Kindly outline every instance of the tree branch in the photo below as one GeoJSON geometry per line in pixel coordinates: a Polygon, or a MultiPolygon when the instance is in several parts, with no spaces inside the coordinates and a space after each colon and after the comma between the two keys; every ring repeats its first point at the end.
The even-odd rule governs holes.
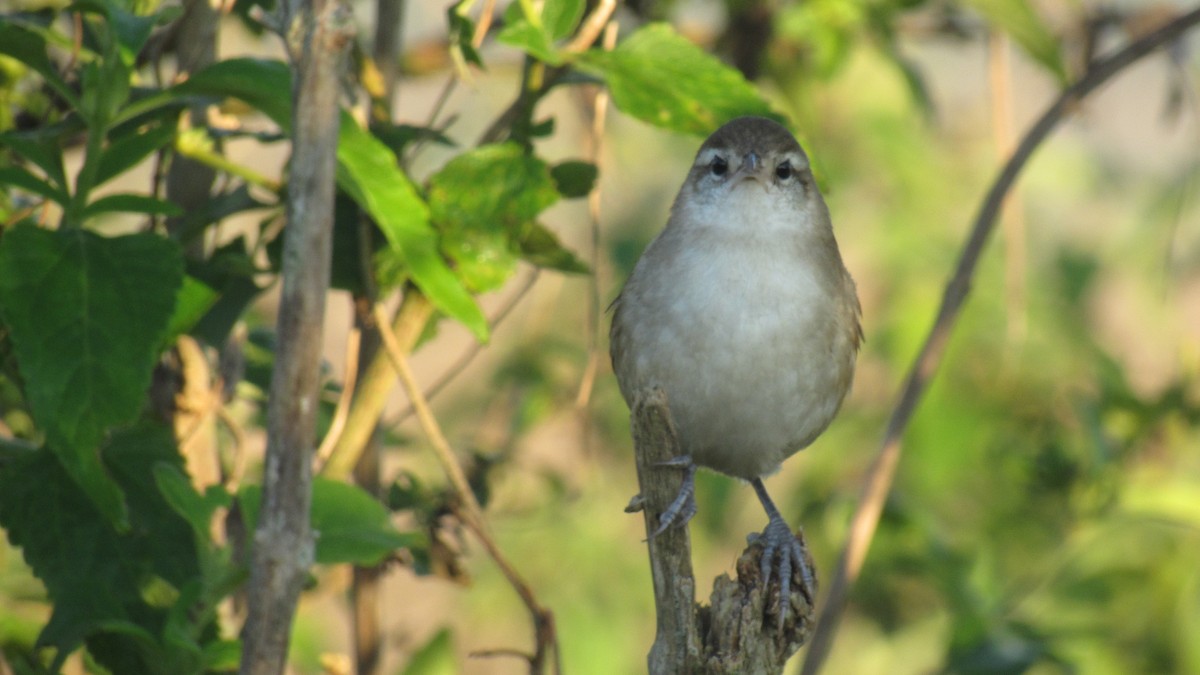
{"type": "Polygon", "coordinates": [[[803,666],[802,675],[816,675],[828,655],[851,587],[859,574],[893,480],[902,448],[901,439],[923,394],[943,357],[950,333],[970,289],[972,279],[983,249],[992,231],[1005,198],[1033,153],[1057,126],[1087,96],[1120,71],[1183,34],[1200,22],[1200,6],[1102,60],[1096,61],[1080,80],[1065,90],[1042,115],[1022,140],[992,185],[977,215],[953,276],[947,284],[940,309],[923,345],[913,364],[888,424],[879,450],[866,476],[858,506],[851,523],[849,537],[838,564],[832,586],[803,666]]]}
{"type": "Polygon", "coordinates": [[[395,336],[388,328],[382,306],[376,305],[374,315],[379,326],[384,348],[411,402],[421,426],[432,446],[439,463],[449,479],[459,503],[458,514],[463,523],[479,540],[517,593],[531,615],[535,636],[535,653],[527,657],[532,674],[544,672],[549,656],[554,658],[554,673],[561,673],[555,628],[552,613],[540,604],[528,583],[522,578],[497,545],[487,526],[483,511],[472,490],[416,379],[395,336]]]}
{"type": "Polygon", "coordinates": [[[280,7],[293,22],[290,34],[300,36],[300,44],[288,44],[296,69],[293,87],[293,114],[291,178],[287,204],[288,221],[282,266],[283,282],[277,327],[278,345],[268,407],[268,437],[261,513],[253,541],[247,619],[243,632],[242,675],[278,675],[284,671],[292,622],[299,595],[315,554],[309,519],[311,499],[311,459],[316,439],[316,419],[325,301],[329,286],[341,64],[342,56],[354,33],[348,11],[336,0],[297,0],[291,8],[280,7]]]}
{"type": "MultiPolygon", "coordinates": [[[[736,561],[736,581],[723,574],[715,580],[708,607],[694,603],[695,582],[691,565],[690,538],[686,527],[673,527],[648,541],[657,619],[656,638],[648,656],[648,671],[653,675],[688,673],[699,675],[725,675],[781,672],[788,658],[800,648],[813,628],[814,609],[804,597],[798,570],[794,576],[787,620],[780,629],[776,624],[780,598],[764,594],[760,579],[761,544],[750,544],[736,561]]],[[[658,518],[676,496],[682,484],[682,472],[661,464],[681,454],[664,392],[657,389],[644,392],[632,405],[632,423],[640,493],[626,511],[643,510],[647,534],[658,528],[658,518]]]]}

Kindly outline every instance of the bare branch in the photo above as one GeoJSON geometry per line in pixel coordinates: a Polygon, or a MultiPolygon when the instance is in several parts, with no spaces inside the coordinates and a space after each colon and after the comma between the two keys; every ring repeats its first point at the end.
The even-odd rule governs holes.
{"type": "MultiPolygon", "coordinates": [[[[588,195],[588,203],[590,239],[589,263],[591,270],[588,280],[587,344],[588,358],[576,397],[575,406],[583,414],[588,407],[601,358],[599,340],[601,307],[600,292],[601,207],[602,195],[601,185],[596,184],[588,195]]],[[[602,174],[604,142],[609,95],[607,88],[596,88],[590,93],[590,112],[592,124],[588,139],[588,155],[598,172],[602,174]]],[[[602,43],[603,48],[610,51],[615,45],[618,28],[617,22],[610,22],[604,32],[602,43]]],[[[589,418],[584,414],[585,425],[589,418]]],[[[586,443],[587,433],[584,437],[586,443]]]]}
{"type": "Polygon", "coordinates": [[[300,593],[314,556],[309,517],[311,498],[311,458],[316,439],[316,418],[325,302],[329,284],[340,87],[340,62],[354,32],[348,10],[336,0],[299,0],[290,14],[298,23],[293,34],[300,35],[303,49],[293,51],[296,70],[294,82],[291,181],[287,204],[288,223],[283,256],[283,280],[277,328],[278,344],[268,407],[268,438],[261,513],[253,541],[247,620],[243,630],[242,675],[279,675],[285,668],[292,621],[300,593]]]}
{"type": "Polygon", "coordinates": [[[418,419],[435,452],[436,457],[450,481],[460,504],[459,515],[463,523],[477,537],[526,606],[534,624],[536,651],[529,659],[532,674],[544,672],[547,657],[552,654],[555,660],[554,672],[559,673],[557,642],[552,613],[539,603],[531,588],[502,553],[489,531],[480,505],[474,495],[448,441],[442,431],[410,368],[399,343],[389,329],[384,311],[380,305],[376,305],[374,312],[386,352],[398,374],[401,383],[411,401],[418,419]]]}
{"type": "Polygon", "coordinates": [[[599,0],[593,10],[583,22],[577,32],[575,37],[563,48],[567,52],[581,52],[589,48],[600,36],[609,22],[616,7],[616,0],[599,0]]]}
{"type": "MultiPolygon", "coordinates": [[[[650,675],[689,673],[696,675],[732,675],[744,673],[781,673],[788,658],[798,650],[812,630],[814,609],[804,596],[798,570],[793,580],[788,616],[781,628],[774,621],[779,609],[778,585],[764,589],[760,580],[761,543],[748,545],[736,564],[737,579],[722,575],[715,580],[708,607],[694,602],[695,582],[691,565],[690,539],[686,527],[673,527],[650,539],[648,544],[655,598],[657,623],[656,638],[647,659],[650,675]]],[[[643,510],[647,534],[658,528],[658,517],[676,496],[682,483],[682,471],[661,464],[682,454],[674,430],[665,393],[657,389],[643,392],[632,404],[632,423],[640,493],[626,511],[643,510]]]]}
{"type": "Polygon", "coordinates": [[[849,589],[859,574],[893,480],[902,449],[901,438],[943,356],[950,332],[966,299],[977,264],[1006,197],[1024,167],[1035,151],[1064,118],[1078,107],[1079,102],[1123,69],[1180,36],[1200,22],[1199,6],[1108,57],[1095,62],[1080,80],[1065,90],[1042,115],[1022,140],[992,185],[977,215],[953,276],[947,285],[939,312],[919,353],[913,363],[875,459],[866,476],[858,506],[851,523],[849,537],[838,564],[832,586],[802,669],[802,675],[813,675],[819,671],[829,651],[848,598],[849,589]]]}

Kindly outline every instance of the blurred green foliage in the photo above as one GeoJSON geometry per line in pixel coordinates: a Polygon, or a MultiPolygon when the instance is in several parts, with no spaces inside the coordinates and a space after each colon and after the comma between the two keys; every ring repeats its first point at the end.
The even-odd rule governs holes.
{"type": "MultiPolygon", "coordinates": [[[[469,0],[448,10],[449,67],[488,63],[462,110],[483,102],[476,126],[502,111],[488,87],[522,83],[510,136],[470,147],[470,133],[451,128],[343,118],[335,277],[339,287],[363,294],[373,274],[384,289],[412,280],[475,335],[494,334],[487,356],[438,406],[442,422],[468,461],[472,488],[490,510],[497,539],[556,617],[564,664],[571,673],[638,672],[653,636],[653,609],[639,519],[619,513],[635,486],[624,404],[603,367],[584,415],[576,407],[589,349],[590,290],[583,281],[546,281],[504,326],[487,326],[474,294],[503,289],[523,264],[580,273],[593,265],[571,250],[587,218],[576,199],[604,186],[604,230],[597,268],[601,308],[661,222],[699,136],[737,113],[770,114],[790,121],[811,153],[864,304],[867,336],[854,392],[833,428],[772,481],[789,519],[804,525],[823,581],[837,559],[862,476],[911,359],[928,329],[969,219],[998,165],[982,100],[971,108],[943,91],[983,71],[948,67],[946,59],[983,62],[982,41],[1005,32],[1022,53],[1017,92],[1058,85],[1074,74],[1066,56],[1083,50],[1099,6],[1079,1],[1054,10],[1026,0],[841,0],[709,2],[717,17],[696,23],[687,2],[625,2],[621,42],[612,53],[565,49],[589,4],[576,0],[510,3],[502,13],[494,50],[471,47],[477,9],[469,0]],[[608,167],[584,163],[564,127],[579,114],[557,93],[568,86],[603,82],[623,115],[610,125],[608,167]],[[430,139],[446,159],[425,171],[419,154],[430,139]]],[[[1017,202],[1025,239],[992,242],[939,372],[907,435],[900,470],[826,673],[1200,673],[1200,344],[1195,315],[1200,259],[1195,156],[1147,167],[1136,152],[1116,153],[1101,131],[1076,127],[1044,148],[1025,175],[1017,202]]],[[[157,235],[168,205],[152,189],[95,198],[91,188],[120,182],[146,158],[188,150],[177,122],[186,104],[237,99],[275,122],[269,132],[205,128],[204,138],[238,138],[265,150],[289,124],[287,67],[278,61],[230,58],[180,84],[152,88],[136,53],[153,32],[178,18],[110,3],[88,3],[82,65],[71,63],[69,34],[56,8],[0,15],[0,261],[0,412],[4,435],[53,452],[0,444],[0,521],[13,547],[0,547],[0,655],[15,673],[36,673],[83,644],[93,671],[225,672],[236,661],[237,644],[215,608],[243,582],[242,567],[206,527],[215,513],[234,505],[253,513],[257,485],[196,491],[184,477],[174,438],[149,418],[121,429],[147,401],[144,383],[165,333],[223,346],[239,323],[262,323],[251,308],[277,270],[282,174],[256,180],[246,159],[213,143],[188,156],[209,157],[227,177],[205,209],[186,214],[183,234],[157,235]],[[48,356],[35,338],[73,317],[120,329],[71,344],[117,340],[134,355],[115,362],[64,349],[48,356]],[[26,266],[76,250],[118,261],[53,277],[77,290],[48,296],[26,266]],[[258,221],[178,270],[179,248],[237,213],[258,221]],[[136,305],[80,299],[79,288],[152,287],[136,305]],[[55,399],[52,384],[76,369],[99,383],[87,399],[55,399]],[[129,238],[98,236],[114,212],[133,212],[152,226],[129,238]],[[30,215],[52,202],[64,217],[58,233],[33,229],[30,215]],[[157,256],[113,253],[114,242],[171,248],[157,256]],[[150,299],[179,287],[173,311],[150,299]],[[45,413],[65,403],[88,415],[45,413]]],[[[313,513],[330,535],[318,552],[322,562],[387,560],[402,579],[384,601],[400,623],[386,636],[400,646],[393,672],[522,672],[520,658],[464,654],[529,643],[524,609],[498,570],[468,542],[470,589],[452,588],[463,551],[437,467],[410,434],[390,436],[387,512],[364,491],[322,482],[313,513]]],[[[701,475],[692,533],[699,584],[728,568],[759,517],[745,487],[725,477],[701,475]]],[[[347,650],[340,581],[321,570],[296,625],[293,654],[301,672],[319,672],[322,654],[347,650]]],[[[254,406],[265,393],[273,341],[256,329],[237,380],[234,406],[254,406]]],[[[1171,132],[1195,146],[1195,127],[1173,132],[1147,122],[1136,143],[1160,148],[1171,132]]],[[[1171,92],[1141,88],[1148,120],[1171,92]]],[[[1196,63],[1176,62],[1194,87],[1196,63]]]]}

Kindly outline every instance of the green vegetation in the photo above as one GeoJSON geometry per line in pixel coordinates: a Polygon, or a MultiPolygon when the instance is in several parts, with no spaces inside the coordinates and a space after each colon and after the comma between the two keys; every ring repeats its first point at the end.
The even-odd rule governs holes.
{"type": "MultiPolygon", "coordinates": [[[[639,518],[620,513],[635,487],[626,412],[606,364],[603,308],[665,215],[699,137],[737,114],[764,114],[789,122],[812,155],[848,265],[860,284],[867,338],[852,396],[829,432],[770,481],[788,521],[804,525],[823,585],[831,576],[869,463],[910,362],[929,328],[969,222],[1002,160],[988,128],[1009,115],[980,82],[986,60],[1013,78],[1019,121],[1037,114],[1046,93],[1078,78],[1091,45],[1132,40],[1150,12],[1100,17],[1090,3],[1065,3],[1052,17],[1027,0],[826,0],[708,3],[723,10],[698,21],[678,2],[625,2],[617,45],[605,50],[586,20],[597,4],[565,0],[503,4],[482,44],[475,40],[482,2],[450,5],[432,66],[421,60],[424,44],[396,56],[401,78],[379,84],[390,64],[357,49],[340,126],[332,295],[365,305],[403,295],[416,365],[428,385],[477,339],[488,344],[434,406],[500,547],[554,618],[566,673],[618,673],[642,670],[654,614],[639,518]],[[604,89],[615,105],[599,160],[585,148],[592,96],[604,89]],[[592,255],[586,199],[601,190],[600,248],[592,255]],[[497,322],[496,307],[525,293],[522,278],[537,280],[512,315],[497,322]],[[1010,63],[982,46],[1003,37],[1015,46],[1010,63]]],[[[165,4],[103,0],[70,4],[24,1],[0,14],[0,530],[0,672],[216,673],[237,669],[246,541],[261,503],[261,451],[288,176],[282,160],[292,120],[290,64],[263,56],[278,51],[260,5],[240,2],[211,22],[229,57],[185,67],[173,34],[202,19],[165,4]]],[[[936,376],[905,437],[899,472],[825,673],[1200,673],[1200,208],[1195,56],[1176,49],[1116,84],[1036,155],[983,262],[936,376]]],[[[293,630],[292,661],[305,674],[353,654],[346,565],[383,569],[383,671],[412,673],[529,671],[519,657],[465,653],[533,649],[526,607],[460,520],[462,507],[415,423],[398,424],[394,405],[382,417],[379,475],[360,469],[357,486],[318,476],[313,507],[317,563],[293,630]]],[[[692,530],[701,592],[763,524],[749,489],[721,476],[701,475],[692,530]]],[[[320,436],[329,433],[341,392],[365,388],[340,355],[355,312],[332,310],[320,436]]],[[[344,463],[377,451],[333,446],[344,463]]],[[[364,338],[360,360],[387,362],[364,338]]]]}

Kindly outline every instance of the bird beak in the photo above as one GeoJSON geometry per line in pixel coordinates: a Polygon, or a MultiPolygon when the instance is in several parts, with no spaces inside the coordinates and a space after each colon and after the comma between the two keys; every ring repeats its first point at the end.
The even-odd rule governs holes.
{"type": "Polygon", "coordinates": [[[741,179],[753,179],[764,183],[768,182],[762,174],[763,164],[761,157],[755,152],[750,152],[745,157],[734,178],[741,179]]]}

